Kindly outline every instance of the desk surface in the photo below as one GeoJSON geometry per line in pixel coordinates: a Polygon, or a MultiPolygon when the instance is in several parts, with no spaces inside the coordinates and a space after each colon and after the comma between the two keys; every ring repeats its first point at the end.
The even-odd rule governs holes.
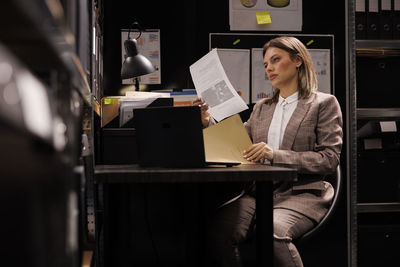
{"type": "Polygon", "coordinates": [[[143,168],[136,165],[97,165],[95,168],[95,182],[98,183],[185,183],[196,182],[194,183],[205,182],[236,182],[259,181],[294,181],[297,177],[297,171],[293,169],[259,164],[243,164],[238,166],[228,167],[220,166],[200,168],[143,168]]]}

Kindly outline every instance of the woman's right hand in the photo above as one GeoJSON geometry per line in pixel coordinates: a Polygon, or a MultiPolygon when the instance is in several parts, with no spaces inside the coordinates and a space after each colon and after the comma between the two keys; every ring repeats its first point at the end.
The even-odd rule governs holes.
{"type": "Polygon", "coordinates": [[[199,106],[201,110],[201,117],[203,126],[206,127],[209,125],[210,119],[210,115],[208,112],[208,105],[200,98],[198,98],[194,100],[192,104],[194,105],[192,106],[199,106]]]}

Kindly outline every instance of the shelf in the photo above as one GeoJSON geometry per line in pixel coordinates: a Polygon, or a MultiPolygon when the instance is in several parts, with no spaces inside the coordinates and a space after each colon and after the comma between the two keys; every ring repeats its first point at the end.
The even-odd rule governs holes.
{"type": "Polygon", "coordinates": [[[96,114],[100,117],[101,115],[101,105],[100,105],[98,100],[94,97],[93,98],[93,109],[96,114]]]}
{"type": "Polygon", "coordinates": [[[59,0],[37,0],[33,1],[17,0],[3,0],[1,4],[0,13],[0,40],[5,45],[14,53],[24,65],[35,72],[50,71],[59,71],[69,73],[72,84],[81,94],[87,103],[90,104],[89,100],[91,92],[85,77],[83,77],[76,60],[74,36],[68,27],[64,16],[62,7],[59,0]]]}
{"type": "Polygon", "coordinates": [[[400,40],[356,40],[356,49],[360,48],[363,49],[367,49],[371,48],[372,49],[376,48],[392,50],[393,49],[400,49],[400,40]]]}
{"type": "Polygon", "coordinates": [[[400,108],[357,108],[357,119],[379,119],[383,120],[388,119],[399,119],[400,117],[400,108]]]}
{"type": "Polygon", "coordinates": [[[372,213],[391,212],[400,212],[400,202],[389,202],[387,203],[358,203],[357,206],[357,212],[360,213],[372,213]]]}

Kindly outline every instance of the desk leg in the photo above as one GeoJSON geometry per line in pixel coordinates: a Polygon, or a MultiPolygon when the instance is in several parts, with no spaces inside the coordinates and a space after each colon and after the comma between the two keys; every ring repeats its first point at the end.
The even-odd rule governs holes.
{"type": "Polygon", "coordinates": [[[272,182],[263,182],[259,181],[255,183],[257,192],[256,196],[257,226],[257,232],[256,236],[257,246],[256,252],[257,258],[257,266],[273,266],[273,186],[272,182]]]}

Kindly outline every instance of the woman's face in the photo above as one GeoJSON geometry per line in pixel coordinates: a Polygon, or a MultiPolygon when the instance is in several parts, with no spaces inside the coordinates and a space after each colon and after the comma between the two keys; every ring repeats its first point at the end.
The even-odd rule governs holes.
{"type": "Polygon", "coordinates": [[[280,89],[280,90],[288,88],[291,86],[297,86],[297,77],[298,73],[296,68],[302,64],[299,58],[292,60],[289,53],[282,49],[274,47],[270,47],[266,52],[264,58],[264,64],[266,71],[266,73],[273,87],[280,89]]]}

